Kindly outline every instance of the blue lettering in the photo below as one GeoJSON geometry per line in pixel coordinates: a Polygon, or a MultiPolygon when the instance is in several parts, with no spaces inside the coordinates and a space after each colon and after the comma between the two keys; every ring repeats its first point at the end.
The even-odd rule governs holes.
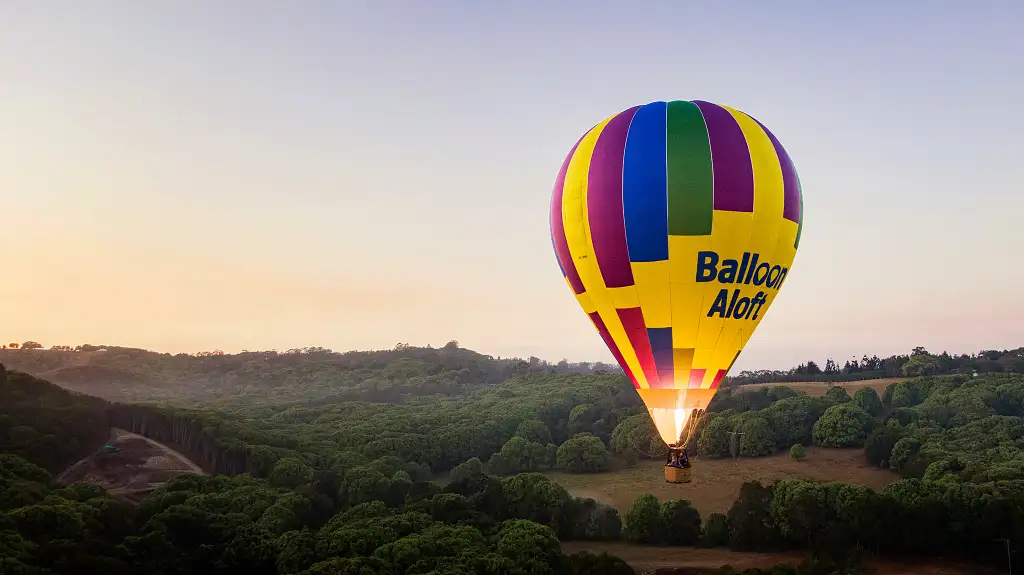
{"type": "Polygon", "coordinates": [[[760,286],[764,284],[768,276],[769,272],[771,268],[770,264],[766,263],[762,263],[754,270],[753,277],[753,284],[756,286],[760,286]]]}
{"type": "Polygon", "coordinates": [[[696,282],[706,282],[715,281],[717,274],[717,265],[719,258],[718,254],[713,251],[702,251],[698,253],[698,261],[696,277],[696,282]]]}
{"type": "Polygon", "coordinates": [[[707,314],[707,318],[717,314],[720,317],[725,318],[726,314],[728,299],[728,289],[721,289],[707,314]]]}

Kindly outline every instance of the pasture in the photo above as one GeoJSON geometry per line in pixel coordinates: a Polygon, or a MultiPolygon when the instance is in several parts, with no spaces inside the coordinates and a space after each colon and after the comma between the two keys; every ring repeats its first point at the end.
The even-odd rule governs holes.
{"type": "Polygon", "coordinates": [[[642,460],[634,466],[597,474],[572,474],[560,471],[550,471],[544,473],[559,482],[574,496],[592,498],[596,501],[614,506],[624,515],[630,508],[636,497],[643,493],[652,493],[661,500],[689,499],[705,518],[713,512],[726,513],[737,496],[741,485],[745,482],[757,480],[767,484],[780,479],[808,479],[862,484],[877,490],[900,478],[896,473],[869,465],[865,460],[862,449],[833,449],[807,446],[807,459],[797,462],[784,453],[765,457],[730,459],[709,459],[693,457],[693,481],[689,484],[669,484],[664,481],[663,460],[642,460]]]}

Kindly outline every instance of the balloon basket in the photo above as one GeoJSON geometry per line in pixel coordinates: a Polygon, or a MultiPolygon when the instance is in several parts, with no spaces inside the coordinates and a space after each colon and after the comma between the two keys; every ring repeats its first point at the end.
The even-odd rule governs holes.
{"type": "Polygon", "coordinates": [[[666,482],[676,484],[691,483],[691,466],[684,447],[677,445],[669,445],[668,461],[664,467],[666,482]],[[675,465],[672,464],[675,458],[675,465]]]}
{"type": "Polygon", "coordinates": [[[665,481],[669,483],[678,484],[689,483],[692,481],[691,476],[691,468],[683,468],[665,465],[665,481]]]}

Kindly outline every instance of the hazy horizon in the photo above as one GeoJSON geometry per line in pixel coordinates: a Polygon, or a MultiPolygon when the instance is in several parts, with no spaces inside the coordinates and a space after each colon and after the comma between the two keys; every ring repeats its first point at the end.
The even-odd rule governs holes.
{"type": "Polygon", "coordinates": [[[964,353],[1024,346],[1024,245],[1018,223],[1024,208],[1023,75],[1012,73],[1024,51],[1024,4],[1012,2],[829,5],[807,2],[688,4],[666,1],[637,4],[628,13],[612,2],[519,3],[514,6],[465,2],[399,3],[228,1],[90,5],[42,0],[0,6],[0,71],[6,82],[0,97],[0,236],[4,281],[0,283],[0,338],[75,345],[89,341],[172,352],[323,346],[340,351],[443,344],[450,339],[486,355],[614,362],[560,276],[548,231],[549,196],[561,161],[583,131],[615,112],[654,100],[699,98],[732,106],[756,116],[784,143],[801,176],[806,214],[801,245],[786,285],[733,370],[789,368],[801,362],[909,352],[914,346],[964,353]]]}

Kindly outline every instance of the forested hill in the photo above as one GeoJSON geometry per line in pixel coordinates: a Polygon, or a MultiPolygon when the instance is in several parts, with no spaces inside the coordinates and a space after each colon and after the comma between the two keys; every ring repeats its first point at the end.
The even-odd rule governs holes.
{"type": "Polygon", "coordinates": [[[71,392],[60,387],[23,373],[7,371],[0,363],[0,453],[8,453],[20,456],[50,471],[55,472],[101,446],[109,434],[106,413],[107,401],[71,392]]]}
{"type": "MultiPolygon", "coordinates": [[[[44,348],[35,342],[24,342],[18,349],[0,348],[0,363],[80,392],[123,403],[152,402],[182,405],[234,402],[237,406],[256,400],[265,404],[326,404],[352,400],[379,403],[416,403],[465,394],[526,374],[623,374],[619,367],[599,362],[591,363],[548,362],[535,358],[496,358],[459,347],[455,340],[440,348],[422,348],[401,344],[390,350],[337,352],[316,347],[277,351],[247,351],[228,355],[219,351],[176,355],[133,348],[89,345],[44,348]]],[[[1024,373],[1024,347],[1011,350],[986,350],[968,354],[932,353],[918,346],[909,353],[880,358],[876,355],[847,360],[842,365],[828,357],[820,364],[811,360],[787,370],[744,371],[727,378],[722,387],[754,383],[773,383],[819,381],[848,381],[879,378],[982,373],[1024,373]]]]}
{"type": "Polygon", "coordinates": [[[32,349],[39,344],[27,341],[28,349],[0,349],[0,363],[80,392],[119,402],[154,402],[184,404],[233,399],[243,400],[256,399],[263,403],[364,401],[398,403],[455,395],[496,384],[523,373],[622,373],[620,368],[599,362],[572,364],[564,360],[555,365],[536,358],[496,358],[461,348],[453,341],[440,348],[421,348],[400,344],[392,350],[339,352],[314,347],[284,351],[261,351],[224,354],[220,351],[174,355],[133,348],[87,345],[75,347],[55,346],[53,350],[32,349]]]}

